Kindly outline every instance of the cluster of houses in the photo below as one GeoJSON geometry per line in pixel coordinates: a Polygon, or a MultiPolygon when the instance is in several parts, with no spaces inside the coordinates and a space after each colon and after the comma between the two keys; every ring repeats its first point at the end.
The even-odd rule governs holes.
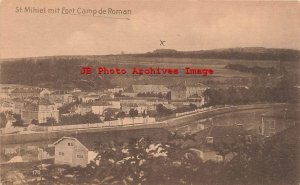
{"type": "MultiPolygon", "coordinates": [[[[190,153],[195,153],[202,161],[229,162],[236,154],[233,152],[225,152],[222,156],[220,152],[220,148],[215,148],[218,146],[230,146],[237,143],[239,141],[251,143],[253,139],[253,137],[262,136],[262,138],[267,138],[283,131],[290,127],[292,127],[299,123],[298,117],[289,110],[279,110],[267,112],[261,115],[262,120],[260,125],[261,129],[258,135],[248,130],[239,124],[233,125],[213,125],[202,123],[197,123],[197,131],[190,135],[188,139],[180,146],[183,148],[189,148],[190,153]]],[[[97,133],[84,136],[79,135],[75,137],[62,137],[50,145],[50,147],[42,148],[38,148],[38,153],[37,160],[54,159],[54,164],[61,165],[68,165],[74,167],[78,166],[85,167],[92,161],[94,160],[97,154],[94,150],[96,142],[101,142],[101,137],[97,137],[97,133]]],[[[5,148],[5,154],[17,154],[20,149],[18,146],[14,148],[5,148]]],[[[16,161],[19,162],[28,161],[30,157],[23,156],[21,161],[16,161]]],[[[19,158],[14,157],[10,161],[14,162],[21,157],[20,155],[19,158]]],[[[169,133],[165,133],[166,137],[169,133]]],[[[228,149],[224,147],[224,151],[228,149]]],[[[176,139],[172,142],[177,142],[176,139]]]]}
{"type": "MultiPolygon", "coordinates": [[[[193,136],[195,138],[182,144],[182,148],[190,148],[190,152],[195,154],[204,161],[210,161],[208,160],[219,162],[226,161],[230,161],[234,155],[229,154],[222,156],[215,150],[214,146],[222,142],[227,142],[225,143],[231,144],[235,142],[234,138],[239,135],[243,135],[247,140],[251,141],[251,135],[247,134],[247,132],[242,129],[232,126],[212,126],[214,127],[205,128],[193,136]]],[[[60,165],[68,165],[74,167],[78,166],[85,167],[94,159],[97,155],[94,151],[93,140],[89,140],[85,138],[77,137],[62,137],[53,144],[55,150],[54,157],[54,163],[60,165]]],[[[176,140],[173,141],[176,142],[176,140]]]]}
{"type": "Polygon", "coordinates": [[[90,112],[102,116],[109,114],[114,116],[120,112],[124,112],[127,116],[133,108],[139,114],[147,114],[152,111],[155,111],[158,104],[162,104],[169,109],[175,109],[180,106],[194,104],[199,107],[205,103],[205,99],[203,93],[208,87],[202,84],[190,85],[182,85],[167,87],[163,85],[133,85],[127,88],[115,87],[117,88],[108,89],[104,91],[84,92],[79,89],[74,89],[71,91],[53,90],[42,88],[23,86],[5,86],[0,88],[0,113],[3,112],[15,114],[19,114],[25,125],[46,123],[49,118],[57,122],[60,122],[60,116],[63,115],[65,116],[75,114],[85,115],[90,112]],[[68,112],[59,112],[60,108],[67,105],[71,105],[68,112]]]}
{"type": "MultiPolygon", "coordinates": [[[[77,114],[84,115],[88,113],[93,113],[97,115],[102,116],[109,113],[113,116],[120,112],[124,112],[126,116],[133,110],[137,111],[137,114],[147,114],[152,111],[155,111],[157,105],[161,104],[170,109],[174,109],[179,106],[194,103],[198,106],[205,104],[205,99],[203,93],[208,87],[201,84],[195,85],[185,85],[173,86],[168,88],[161,85],[133,85],[129,88],[115,88],[100,92],[83,92],[79,89],[75,89],[71,91],[58,91],[39,88],[25,87],[1,88],[0,112],[10,112],[21,115],[21,119],[27,124],[31,124],[34,120],[38,123],[45,123],[50,118],[58,122],[61,114],[58,109],[66,105],[72,105],[69,112],[65,115],[77,114]],[[155,96],[148,97],[140,96],[139,95],[143,95],[152,94],[161,94],[163,98],[155,96]],[[164,98],[170,93],[170,99],[164,98]]],[[[190,141],[186,142],[186,147],[197,146],[190,150],[195,153],[204,161],[212,160],[221,162],[231,160],[234,154],[230,153],[222,156],[214,146],[224,142],[230,144],[236,142],[236,138],[241,136],[250,143],[254,134],[243,129],[241,125],[225,126],[210,125],[210,126],[199,125],[199,131],[192,135],[195,138],[190,141]]],[[[91,141],[82,139],[78,137],[62,137],[55,142],[53,148],[55,149],[51,155],[42,150],[40,153],[42,159],[50,157],[54,158],[55,164],[66,164],[72,166],[80,166],[85,167],[96,154],[92,152],[91,141]]],[[[261,115],[261,121],[259,135],[265,137],[269,137],[299,123],[299,118],[296,110],[283,109],[275,111],[267,112],[261,115]]],[[[15,120],[11,114],[7,114],[8,126],[11,126],[15,120]]],[[[7,147],[8,153],[12,153],[7,147]]]]}
{"type": "Polygon", "coordinates": [[[74,101],[71,95],[66,93],[64,94],[58,94],[61,92],[53,91],[52,92],[47,89],[28,87],[20,87],[7,91],[7,95],[6,98],[0,98],[0,112],[10,113],[14,114],[18,114],[21,116],[21,120],[23,120],[26,125],[33,123],[33,122],[38,123],[45,123],[48,118],[52,118],[59,123],[59,113],[58,108],[63,105],[74,101]]]}

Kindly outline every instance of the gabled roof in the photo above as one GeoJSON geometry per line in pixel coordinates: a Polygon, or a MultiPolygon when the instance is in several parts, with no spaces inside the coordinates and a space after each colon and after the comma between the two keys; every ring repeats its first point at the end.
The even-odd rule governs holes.
{"type": "Polygon", "coordinates": [[[100,133],[88,133],[86,134],[78,134],[78,136],[74,137],[67,137],[65,136],[61,138],[52,144],[55,146],[56,145],[65,139],[69,139],[75,141],[79,143],[88,151],[93,151],[97,145],[95,144],[100,143],[101,139],[102,138],[98,136],[102,134],[100,133]]]}
{"type": "Polygon", "coordinates": [[[54,145],[54,146],[58,144],[62,141],[66,139],[73,140],[79,143],[88,151],[90,150],[82,143],[76,138],[72,137],[63,137],[61,138],[52,144],[54,145]]]}
{"type": "Polygon", "coordinates": [[[132,85],[133,91],[136,92],[165,92],[169,91],[169,89],[163,85],[132,85]]]}
{"type": "MultiPolygon", "coordinates": [[[[89,151],[93,151],[99,147],[99,144],[118,143],[123,143],[123,142],[127,143],[132,139],[139,139],[142,137],[147,137],[151,138],[152,141],[157,142],[162,142],[166,141],[169,134],[169,131],[165,129],[161,128],[147,128],[149,129],[141,128],[136,128],[138,129],[120,130],[115,130],[99,132],[79,133],[72,133],[72,136],[64,137],[63,138],[73,138],[77,140],[86,147],[89,151]]],[[[56,143],[60,142],[61,139],[60,139],[54,143],[56,143]]]]}
{"type": "Polygon", "coordinates": [[[213,137],[213,142],[216,143],[233,143],[235,138],[240,136],[249,135],[249,133],[241,128],[236,126],[212,126],[210,127],[193,134],[193,136],[196,140],[197,141],[204,144],[206,143],[206,138],[209,137],[213,137]]]}

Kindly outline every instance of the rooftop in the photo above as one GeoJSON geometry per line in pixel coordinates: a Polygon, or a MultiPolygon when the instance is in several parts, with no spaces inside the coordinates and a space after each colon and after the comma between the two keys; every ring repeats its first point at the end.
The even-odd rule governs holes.
{"type": "Polygon", "coordinates": [[[214,144],[219,143],[234,143],[237,138],[245,135],[249,135],[249,133],[241,128],[236,126],[212,126],[205,129],[195,133],[192,136],[195,140],[197,143],[206,145],[206,141],[207,137],[212,137],[213,139],[214,144]]]}
{"type": "Polygon", "coordinates": [[[53,105],[53,103],[52,103],[48,100],[43,98],[37,101],[30,102],[25,105],[26,110],[37,111],[39,110],[39,105],[53,105]]]}
{"type": "Polygon", "coordinates": [[[150,128],[146,129],[142,129],[124,130],[115,131],[103,132],[97,132],[83,133],[73,134],[72,136],[68,137],[63,137],[55,142],[54,145],[60,142],[64,138],[70,138],[78,140],[81,143],[89,150],[93,150],[98,147],[100,143],[103,144],[111,143],[112,144],[118,142],[128,142],[132,139],[144,137],[148,137],[155,142],[159,142],[158,143],[162,142],[166,140],[169,133],[167,130],[159,128],[150,128]]]}
{"type": "Polygon", "coordinates": [[[185,84],[181,83],[181,84],[171,86],[170,89],[174,91],[186,91],[188,87],[189,88],[195,87],[202,88],[207,88],[209,87],[201,83],[193,84],[187,84],[189,85],[185,84]]]}
{"type": "Polygon", "coordinates": [[[39,93],[43,90],[42,89],[30,88],[29,88],[18,88],[14,89],[11,93],[39,93]]]}
{"type": "Polygon", "coordinates": [[[299,114],[300,112],[299,108],[282,108],[284,109],[274,110],[270,111],[263,114],[261,116],[266,118],[270,118],[285,119],[290,119],[299,120],[299,114]]]}
{"type": "Polygon", "coordinates": [[[163,85],[132,85],[133,91],[136,92],[165,92],[169,91],[169,89],[163,85]]]}

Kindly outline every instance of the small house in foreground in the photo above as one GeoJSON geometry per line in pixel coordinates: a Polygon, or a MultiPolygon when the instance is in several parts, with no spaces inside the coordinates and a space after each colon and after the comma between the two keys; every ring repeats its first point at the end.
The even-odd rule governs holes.
{"type": "Polygon", "coordinates": [[[75,167],[77,166],[86,167],[88,163],[96,157],[96,153],[92,151],[85,145],[77,139],[73,137],[63,137],[57,141],[53,144],[55,148],[55,158],[54,163],[57,164],[63,164],[75,167]]]}
{"type": "Polygon", "coordinates": [[[190,150],[194,152],[204,161],[226,162],[230,161],[233,157],[233,151],[230,151],[230,147],[234,144],[241,142],[252,142],[252,135],[249,134],[248,131],[244,130],[240,127],[236,126],[212,126],[199,131],[188,137],[193,138],[186,141],[183,146],[185,148],[191,148],[190,150]]]}
{"type": "Polygon", "coordinates": [[[297,124],[299,124],[299,107],[297,111],[297,108],[291,110],[292,109],[286,109],[271,111],[265,113],[261,115],[261,123],[260,132],[262,136],[266,137],[270,137],[276,134],[277,133],[281,132],[286,129],[297,124]]]}

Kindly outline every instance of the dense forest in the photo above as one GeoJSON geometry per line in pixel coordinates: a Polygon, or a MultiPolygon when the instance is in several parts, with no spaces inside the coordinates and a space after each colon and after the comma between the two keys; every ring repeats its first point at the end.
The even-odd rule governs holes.
{"type": "Polygon", "coordinates": [[[58,59],[48,59],[40,59],[36,60],[30,59],[20,59],[16,61],[10,62],[3,62],[1,65],[1,83],[8,84],[17,84],[37,86],[54,88],[61,89],[69,89],[77,87],[88,90],[102,89],[111,87],[110,80],[104,75],[81,75],[80,72],[81,68],[85,63],[80,59],[75,59],[71,58],[67,59],[62,58],[58,59]]]}
{"type": "Polygon", "coordinates": [[[286,49],[273,49],[257,47],[247,47],[245,48],[239,48],[219,49],[211,50],[189,51],[179,51],[168,49],[160,49],[144,54],[144,56],[155,57],[179,57],[198,58],[227,59],[233,59],[256,60],[271,60],[294,61],[298,61],[300,58],[300,53],[298,50],[286,49]]]}
{"type": "Polygon", "coordinates": [[[208,103],[207,106],[222,105],[232,105],[254,103],[262,102],[269,103],[297,103],[299,100],[299,95],[298,91],[294,86],[290,80],[284,78],[272,87],[261,86],[241,87],[237,88],[233,87],[230,87],[226,89],[207,89],[204,93],[208,103]]]}
{"type": "Polygon", "coordinates": [[[270,75],[279,74],[280,72],[280,71],[273,67],[258,67],[260,66],[248,67],[243,65],[237,64],[230,64],[226,66],[225,67],[225,68],[234,70],[242,72],[255,74],[258,75],[270,75]]]}
{"type": "MultiPolygon", "coordinates": [[[[7,84],[19,84],[61,89],[67,89],[78,88],[86,90],[100,90],[116,86],[114,83],[115,75],[97,75],[96,67],[98,67],[104,64],[107,68],[114,67],[120,67],[128,69],[132,67],[133,61],[135,67],[146,66],[149,64],[149,60],[155,62],[154,57],[162,59],[162,58],[167,57],[210,59],[212,58],[219,59],[225,59],[236,60],[240,59],[247,60],[273,60],[269,62],[280,61],[292,61],[290,63],[294,63],[299,61],[299,51],[295,50],[281,49],[251,48],[235,48],[231,49],[214,50],[198,51],[187,51],[183,52],[174,50],[157,50],[153,52],[142,54],[130,54],[107,56],[62,56],[44,57],[0,60],[0,83],[7,84]],[[88,66],[93,68],[93,75],[81,75],[80,73],[82,66],[88,66]]],[[[268,68],[257,66],[251,67],[247,67],[237,64],[228,64],[227,68],[247,73],[260,74],[279,74],[282,72],[272,67],[268,68]]],[[[126,78],[134,81],[139,77],[126,76],[126,78]]],[[[147,78],[145,74],[141,81],[146,81],[147,78]]],[[[173,65],[170,62],[170,67],[173,65]]]]}

